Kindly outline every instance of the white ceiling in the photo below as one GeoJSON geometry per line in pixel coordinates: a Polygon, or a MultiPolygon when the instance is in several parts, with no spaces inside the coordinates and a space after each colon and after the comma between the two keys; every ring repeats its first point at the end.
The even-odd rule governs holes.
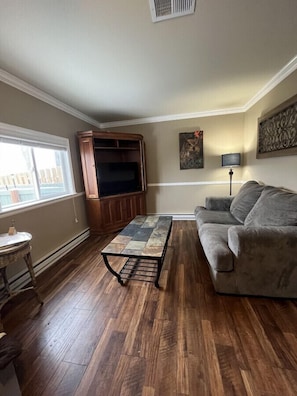
{"type": "Polygon", "coordinates": [[[148,0],[0,0],[0,68],[5,71],[105,125],[116,122],[131,122],[136,119],[162,119],[216,112],[241,111],[272,81],[284,71],[297,67],[297,0],[197,0],[195,14],[156,23],[152,22],[148,0]]]}

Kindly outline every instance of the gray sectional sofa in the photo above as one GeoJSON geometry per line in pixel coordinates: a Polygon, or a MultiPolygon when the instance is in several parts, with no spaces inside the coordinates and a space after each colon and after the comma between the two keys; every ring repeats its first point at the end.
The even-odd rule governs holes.
{"type": "Polygon", "coordinates": [[[195,207],[195,215],[199,237],[208,262],[211,276],[215,290],[220,293],[289,298],[297,298],[297,193],[286,189],[266,185],[253,181],[248,181],[241,188],[235,197],[206,197],[205,207],[199,206],[195,207]]]}

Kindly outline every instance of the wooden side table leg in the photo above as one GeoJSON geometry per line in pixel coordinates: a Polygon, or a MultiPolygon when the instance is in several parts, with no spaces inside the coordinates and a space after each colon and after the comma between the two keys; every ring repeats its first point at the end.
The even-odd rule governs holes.
{"type": "Polygon", "coordinates": [[[5,304],[8,300],[11,294],[9,283],[7,277],[6,271],[6,267],[2,267],[1,269],[0,267],[0,273],[2,277],[6,294],[7,294],[7,298],[3,299],[0,304],[0,331],[3,332],[4,328],[2,321],[2,309],[5,304]]]}
{"type": "Polygon", "coordinates": [[[10,288],[9,283],[7,277],[6,271],[6,267],[2,267],[1,269],[0,267],[0,272],[3,280],[6,293],[10,296],[10,288]]]}
{"type": "Polygon", "coordinates": [[[33,287],[33,289],[36,295],[38,301],[42,306],[43,302],[36,288],[36,279],[33,267],[31,254],[29,251],[24,257],[31,279],[33,287]]]}

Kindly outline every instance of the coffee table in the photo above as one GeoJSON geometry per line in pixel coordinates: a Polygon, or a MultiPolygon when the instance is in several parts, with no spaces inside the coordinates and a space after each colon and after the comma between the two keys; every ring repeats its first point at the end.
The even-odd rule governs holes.
{"type": "Polygon", "coordinates": [[[101,251],[107,269],[115,276],[120,284],[124,285],[123,280],[128,280],[132,279],[141,281],[154,282],[155,286],[159,289],[159,279],[172,227],[172,216],[142,216],[138,215],[101,251]],[[128,258],[125,263],[120,272],[116,272],[111,266],[108,260],[108,256],[115,256],[128,258]]]}

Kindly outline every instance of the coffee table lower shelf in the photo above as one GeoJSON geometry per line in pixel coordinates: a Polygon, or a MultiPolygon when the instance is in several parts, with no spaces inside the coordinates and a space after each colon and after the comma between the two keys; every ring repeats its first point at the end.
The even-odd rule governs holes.
{"type": "Polygon", "coordinates": [[[149,260],[136,258],[128,258],[125,264],[119,273],[122,280],[128,280],[132,279],[135,280],[155,283],[156,278],[158,273],[158,266],[157,268],[158,263],[154,262],[153,260],[149,260]]]}
{"type": "Polygon", "coordinates": [[[156,260],[143,258],[129,257],[127,259],[121,270],[118,273],[112,269],[105,254],[103,257],[106,266],[109,270],[117,279],[120,284],[123,285],[125,280],[134,280],[138,281],[154,283],[157,288],[159,288],[159,278],[162,268],[163,260],[156,260]]]}

